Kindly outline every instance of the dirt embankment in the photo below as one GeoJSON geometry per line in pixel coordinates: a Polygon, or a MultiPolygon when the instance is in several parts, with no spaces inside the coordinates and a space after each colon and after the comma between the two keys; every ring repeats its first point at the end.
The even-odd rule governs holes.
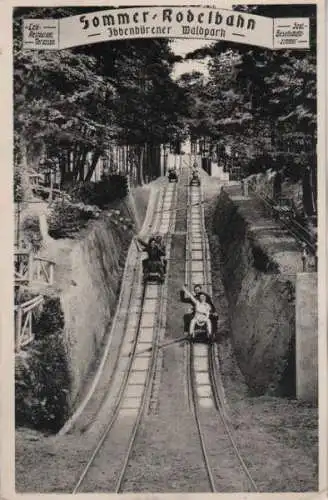
{"type": "Polygon", "coordinates": [[[55,262],[54,281],[53,286],[35,286],[30,290],[34,293],[40,293],[46,296],[59,297],[64,318],[63,341],[70,378],[70,388],[68,398],[70,413],[76,407],[88,386],[99,361],[100,354],[108,337],[113,316],[116,308],[127,252],[133,235],[140,230],[146,213],[151,188],[147,186],[133,189],[125,199],[114,203],[108,210],[102,212],[97,220],[92,221],[72,239],[68,238],[54,239],[49,236],[46,220],[48,210],[45,205],[42,212],[39,204],[33,205],[26,213],[38,218],[45,226],[41,232],[42,245],[40,255],[55,262]]]}
{"type": "Polygon", "coordinates": [[[149,194],[149,188],[134,190],[125,201],[118,203],[117,210],[121,211],[118,217],[111,217],[105,212],[68,251],[61,251],[61,257],[56,258],[58,277],[62,282],[62,289],[60,295],[65,323],[65,333],[72,377],[71,397],[73,404],[79,399],[88,376],[93,370],[95,362],[98,358],[110,329],[111,320],[114,314],[121,283],[127,251],[134,233],[121,224],[119,219],[128,217],[134,221],[136,230],[140,229],[146,211],[149,194]]]}
{"type": "Polygon", "coordinates": [[[235,353],[239,366],[251,391],[259,396],[268,392],[273,395],[285,394],[293,395],[295,381],[293,373],[295,332],[295,277],[299,264],[299,250],[289,237],[283,234],[279,226],[268,219],[260,208],[256,206],[257,200],[242,198],[236,187],[226,187],[219,195],[213,221],[213,228],[219,239],[222,277],[227,297],[232,340],[235,353]]]}

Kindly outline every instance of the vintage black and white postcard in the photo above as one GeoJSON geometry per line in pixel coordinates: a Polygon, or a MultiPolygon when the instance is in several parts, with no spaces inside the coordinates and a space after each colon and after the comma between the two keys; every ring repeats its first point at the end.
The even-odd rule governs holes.
{"type": "Polygon", "coordinates": [[[235,494],[237,499],[254,494],[286,494],[288,498],[324,498],[327,491],[326,185],[326,91],[325,6],[323,1],[237,3],[221,2],[31,2],[15,1],[2,6],[4,31],[2,100],[3,196],[3,256],[2,333],[3,341],[1,486],[3,498],[33,498],[37,494],[138,494],[138,498],[160,494],[235,494]]]}

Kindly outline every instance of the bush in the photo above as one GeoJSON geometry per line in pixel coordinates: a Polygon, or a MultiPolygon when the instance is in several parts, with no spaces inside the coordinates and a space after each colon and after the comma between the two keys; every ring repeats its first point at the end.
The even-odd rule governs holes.
{"type": "Polygon", "coordinates": [[[64,424],[69,415],[70,374],[69,374],[67,358],[64,345],[63,330],[64,322],[59,299],[46,299],[45,306],[35,327],[36,337],[35,341],[16,356],[15,404],[16,424],[28,426],[40,430],[51,432],[57,432],[64,424]]]}
{"type": "Polygon", "coordinates": [[[60,306],[58,298],[47,298],[43,305],[42,312],[36,326],[35,338],[38,340],[44,339],[53,332],[61,332],[64,327],[64,316],[60,306]]]}
{"type": "Polygon", "coordinates": [[[50,215],[48,216],[49,234],[52,237],[56,239],[61,238],[72,238],[84,227],[90,219],[94,219],[99,216],[100,210],[94,206],[85,205],[82,203],[73,203],[66,199],[62,199],[62,200],[54,202],[50,215]]]}
{"type": "Polygon", "coordinates": [[[14,202],[21,202],[23,198],[23,189],[22,185],[21,176],[20,172],[15,167],[13,179],[14,202]]]}
{"type": "Polygon", "coordinates": [[[70,192],[75,200],[79,200],[89,204],[95,205],[100,208],[104,208],[112,202],[126,197],[128,193],[128,184],[127,177],[122,175],[111,175],[104,177],[101,181],[84,183],[78,186],[70,192]]]}
{"type": "Polygon", "coordinates": [[[24,235],[24,239],[30,244],[33,252],[36,253],[41,249],[42,245],[42,237],[40,229],[40,225],[38,216],[29,215],[23,220],[22,227],[22,231],[24,235]]]}
{"type": "Polygon", "coordinates": [[[36,295],[35,293],[28,291],[30,290],[22,289],[20,286],[18,291],[17,289],[17,298],[19,298],[19,303],[23,303],[28,301],[35,297],[36,295]]]}

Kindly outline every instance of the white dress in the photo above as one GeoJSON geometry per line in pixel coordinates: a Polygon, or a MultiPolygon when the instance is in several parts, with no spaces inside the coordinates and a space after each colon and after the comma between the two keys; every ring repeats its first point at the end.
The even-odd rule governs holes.
{"type": "Polygon", "coordinates": [[[196,310],[195,317],[196,321],[204,321],[208,320],[211,308],[209,304],[207,303],[202,303],[197,301],[196,306],[196,310]]]}

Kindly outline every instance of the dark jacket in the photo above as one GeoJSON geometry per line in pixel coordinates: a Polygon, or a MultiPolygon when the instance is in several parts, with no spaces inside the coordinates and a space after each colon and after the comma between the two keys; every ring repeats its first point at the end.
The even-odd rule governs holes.
{"type": "Polygon", "coordinates": [[[165,255],[163,251],[162,251],[157,245],[153,247],[149,246],[146,250],[147,251],[149,260],[154,261],[160,261],[163,256],[165,255]]]}
{"type": "Polygon", "coordinates": [[[165,256],[165,254],[161,248],[157,245],[153,247],[150,245],[151,241],[155,241],[150,239],[149,243],[145,243],[142,239],[137,238],[139,243],[144,247],[144,249],[148,254],[148,259],[152,261],[160,261],[161,257],[165,256]]]}

